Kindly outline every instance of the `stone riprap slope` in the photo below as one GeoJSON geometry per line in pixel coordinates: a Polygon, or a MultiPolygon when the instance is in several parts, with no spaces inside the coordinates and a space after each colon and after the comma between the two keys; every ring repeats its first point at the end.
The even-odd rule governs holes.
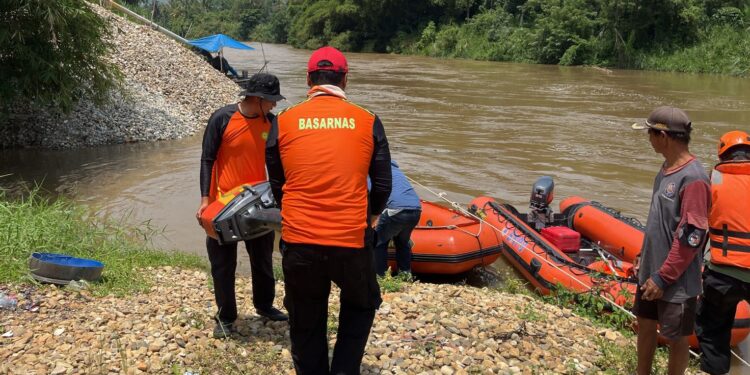
{"type": "MultiPolygon", "coordinates": [[[[208,277],[203,271],[166,268],[143,270],[154,278],[150,293],[125,297],[93,297],[86,291],[30,286],[0,286],[0,291],[17,295],[20,301],[16,310],[0,310],[0,373],[21,374],[122,373],[129,374],[198,372],[202,374],[248,373],[257,374],[293,373],[287,322],[271,322],[256,316],[252,305],[249,278],[238,278],[239,333],[227,340],[212,339],[214,304],[208,277]]],[[[599,340],[606,340],[613,345],[632,346],[634,342],[616,332],[597,328],[568,310],[545,304],[528,296],[502,293],[492,290],[461,286],[414,283],[406,285],[401,292],[384,294],[384,302],[377,315],[362,366],[365,374],[432,374],[595,373],[602,371],[599,340]]],[[[332,291],[329,336],[334,343],[338,311],[338,289],[332,291]]],[[[277,306],[283,300],[283,282],[277,284],[277,306]]]]}
{"type": "Polygon", "coordinates": [[[112,30],[112,38],[115,48],[110,58],[125,75],[121,91],[111,93],[111,103],[97,108],[91,100],[83,99],[69,115],[62,115],[44,108],[19,108],[8,126],[0,126],[0,147],[35,147],[68,148],[104,144],[172,139],[191,135],[202,129],[211,113],[222,106],[236,101],[239,87],[182,44],[148,27],[131,22],[97,5],[91,4],[95,11],[107,20],[112,30]]]}

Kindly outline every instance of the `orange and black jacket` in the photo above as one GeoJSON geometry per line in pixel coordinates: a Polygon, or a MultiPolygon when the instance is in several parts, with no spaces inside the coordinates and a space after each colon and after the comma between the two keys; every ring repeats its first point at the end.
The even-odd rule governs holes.
{"type": "Polygon", "coordinates": [[[237,103],[218,109],[210,118],[204,133],[202,149],[200,176],[200,184],[201,196],[208,196],[210,201],[214,201],[218,193],[225,193],[242,184],[251,184],[266,180],[265,161],[265,141],[268,136],[271,122],[275,116],[269,113],[266,118],[262,117],[250,118],[244,116],[239,112],[237,103]]]}
{"type": "Polygon", "coordinates": [[[740,162],[725,162],[717,165],[711,175],[712,206],[709,218],[711,262],[715,264],[733,266],[750,270],[750,161],[742,161],[740,162]]]}
{"type": "Polygon", "coordinates": [[[266,147],[266,162],[270,182],[275,198],[281,207],[282,223],[282,239],[288,243],[354,248],[364,248],[366,230],[369,226],[369,215],[379,215],[385,208],[391,189],[390,153],[383,125],[376,115],[342,98],[331,95],[318,95],[280,113],[272,123],[266,147]],[[373,183],[369,192],[367,186],[368,175],[373,183]]]}

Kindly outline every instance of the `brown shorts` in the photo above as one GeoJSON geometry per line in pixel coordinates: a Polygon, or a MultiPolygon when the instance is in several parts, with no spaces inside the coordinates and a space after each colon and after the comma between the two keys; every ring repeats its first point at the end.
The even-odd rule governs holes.
{"type": "Polygon", "coordinates": [[[647,301],[642,299],[642,293],[639,286],[636,293],[633,311],[636,316],[647,319],[654,320],[658,322],[660,334],[670,340],[686,336],[690,336],[694,331],[697,297],[693,297],[681,303],[674,303],[661,300],[653,301],[647,301]]]}

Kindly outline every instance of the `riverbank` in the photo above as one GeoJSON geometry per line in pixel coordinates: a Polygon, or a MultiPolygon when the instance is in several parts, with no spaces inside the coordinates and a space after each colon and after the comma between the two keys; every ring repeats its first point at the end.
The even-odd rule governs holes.
{"type": "MultiPolygon", "coordinates": [[[[17,301],[17,307],[0,310],[0,373],[19,374],[121,373],[128,374],[153,373],[292,373],[287,322],[270,322],[256,315],[252,306],[251,281],[246,277],[238,277],[239,334],[226,341],[212,339],[214,304],[211,282],[204,260],[183,254],[158,252],[149,248],[146,231],[90,216],[84,208],[64,200],[47,201],[34,194],[21,200],[0,199],[0,254],[3,258],[0,283],[0,293],[17,301]],[[102,281],[72,288],[35,284],[28,277],[27,259],[31,251],[50,250],[102,260],[106,265],[102,281]]],[[[384,303],[378,311],[363,362],[364,374],[440,373],[445,374],[490,373],[624,373],[633,371],[635,350],[633,335],[597,325],[567,309],[531,297],[520,282],[508,282],[503,290],[458,285],[413,283],[387,278],[381,281],[384,303]]],[[[338,293],[334,287],[330,303],[329,340],[334,342],[338,311],[338,293]]],[[[283,280],[276,282],[277,306],[284,300],[283,280]]],[[[659,355],[662,368],[665,356],[659,355]]]]}
{"type": "MultiPolygon", "coordinates": [[[[287,322],[271,322],[256,315],[252,306],[249,279],[238,277],[239,333],[227,341],[212,339],[214,304],[208,276],[202,271],[172,267],[140,269],[153,285],[147,292],[119,297],[94,297],[90,291],[61,289],[51,286],[0,286],[0,290],[19,295],[19,309],[3,312],[1,320],[0,372],[12,374],[123,373],[293,373],[287,322]]],[[[384,302],[377,314],[363,362],[363,374],[439,373],[444,374],[491,373],[626,373],[634,354],[633,340],[613,330],[598,328],[569,310],[546,304],[532,297],[463,286],[408,283],[398,292],[384,293],[384,302]]],[[[337,324],[338,292],[332,292],[328,339],[334,343],[337,324]]],[[[276,302],[278,306],[283,298],[283,284],[278,282],[276,302]]]]}
{"type": "Polygon", "coordinates": [[[155,250],[149,240],[160,232],[146,224],[136,225],[130,224],[128,216],[118,220],[105,219],[95,215],[87,207],[64,198],[50,199],[37,189],[9,199],[0,187],[0,259],[0,283],[32,282],[28,275],[28,260],[33,252],[49,252],[99,260],[105,264],[101,282],[93,283],[91,291],[97,295],[123,295],[151,290],[148,276],[137,270],[145,267],[166,265],[202,269],[207,269],[205,258],[179,253],[175,251],[155,250]]]}
{"type": "Polygon", "coordinates": [[[108,144],[176,139],[195,134],[204,127],[212,111],[237,100],[239,88],[234,82],[213,68],[200,57],[181,44],[146,26],[135,24],[97,5],[89,3],[95,12],[106,20],[112,31],[111,39],[114,49],[108,59],[122,71],[124,78],[120,87],[112,92],[107,104],[97,107],[90,98],[82,98],[69,115],[65,115],[49,108],[27,107],[16,108],[6,126],[0,126],[0,149],[19,147],[67,148],[108,144]]]}

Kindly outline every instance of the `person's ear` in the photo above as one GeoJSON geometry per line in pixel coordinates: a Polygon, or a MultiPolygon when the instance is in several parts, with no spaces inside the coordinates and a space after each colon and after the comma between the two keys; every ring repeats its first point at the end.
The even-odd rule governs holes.
{"type": "Polygon", "coordinates": [[[313,86],[310,78],[310,73],[308,72],[306,76],[307,83],[308,87],[312,87],[313,86]]]}
{"type": "Polygon", "coordinates": [[[344,75],[342,82],[341,89],[344,90],[345,90],[348,80],[348,73],[344,75]]]}

